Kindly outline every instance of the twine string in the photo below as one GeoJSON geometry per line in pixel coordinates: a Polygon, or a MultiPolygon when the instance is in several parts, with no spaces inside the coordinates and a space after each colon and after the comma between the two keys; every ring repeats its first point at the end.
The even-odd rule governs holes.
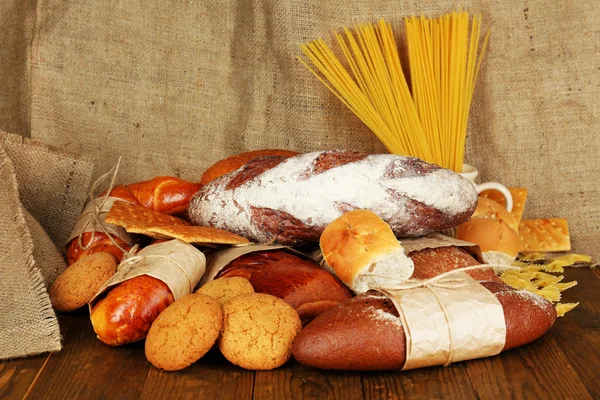
{"type": "Polygon", "coordinates": [[[182,271],[185,277],[188,282],[189,287],[193,289],[193,279],[185,268],[180,264],[176,261],[169,257],[165,255],[155,254],[149,254],[147,255],[129,255],[125,257],[118,267],[118,272],[124,276],[125,276],[134,269],[147,260],[152,258],[165,260],[176,266],[180,271],[182,271]]]}
{"type": "Polygon", "coordinates": [[[406,280],[374,274],[363,274],[369,276],[380,277],[391,280],[395,280],[402,281],[390,287],[369,287],[376,290],[380,289],[385,291],[390,290],[408,290],[421,287],[429,289],[436,299],[444,315],[448,327],[450,347],[444,366],[448,366],[452,360],[453,348],[453,336],[449,314],[437,290],[438,288],[451,289],[457,289],[466,286],[465,279],[450,276],[456,273],[480,269],[495,268],[506,270],[520,270],[519,267],[503,265],[486,264],[471,266],[455,269],[425,280],[410,279],[406,280]]]}
{"type": "Polygon", "coordinates": [[[100,214],[113,189],[122,158],[119,157],[117,164],[104,174],[94,181],[90,188],[89,197],[93,209],[84,214],[90,214],[91,218],[83,226],[78,236],[78,244],[80,249],[84,251],[88,250],[94,242],[97,227],[107,236],[114,246],[115,246],[124,253],[124,257],[133,255],[133,249],[127,250],[120,246],[118,242],[114,238],[107,230],[100,218],[100,214]],[[105,193],[101,198],[102,199],[98,204],[96,193],[98,186],[110,176],[110,181],[109,186],[105,193]],[[85,246],[83,243],[83,235],[90,224],[92,222],[91,238],[85,246]]]}

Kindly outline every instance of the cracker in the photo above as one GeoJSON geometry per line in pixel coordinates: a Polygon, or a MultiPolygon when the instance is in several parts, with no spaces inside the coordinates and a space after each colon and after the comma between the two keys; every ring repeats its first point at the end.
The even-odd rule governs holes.
{"type": "Polygon", "coordinates": [[[249,243],[249,241],[243,237],[221,229],[207,227],[193,226],[188,222],[179,218],[148,209],[137,205],[124,202],[115,202],[108,214],[106,218],[106,222],[123,227],[127,232],[146,235],[155,239],[178,239],[188,243],[204,245],[219,244],[231,244],[236,245],[249,243]]]}
{"type": "Polygon", "coordinates": [[[520,222],[519,229],[519,233],[521,241],[520,252],[550,252],[571,251],[570,238],[567,219],[562,218],[544,218],[546,219],[524,220],[520,222]]]}
{"type": "MultiPolygon", "coordinates": [[[[520,224],[524,210],[528,192],[527,188],[508,188],[513,198],[513,208],[510,214],[518,221],[516,222],[520,224]]],[[[504,207],[506,207],[506,201],[503,195],[499,191],[495,190],[485,190],[479,195],[495,201],[500,204],[504,207]]]]}
{"type": "Polygon", "coordinates": [[[248,244],[249,240],[241,236],[221,229],[208,227],[194,226],[171,225],[171,226],[164,225],[152,227],[147,230],[152,234],[181,240],[188,243],[200,245],[211,244],[228,244],[233,245],[248,244]]]}
{"type": "Polygon", "coordinates": [[[106,218],[106,222],[115,225],[122,227],[128,232],[146,235],[156,239],[167,239],[172,237],[170,236],[154,232],[150,229],[160,226],[183,226],[190,225],[188,222],[176,217],[157,212],[134,204],[118,201],[111,208],[106,218]]]}

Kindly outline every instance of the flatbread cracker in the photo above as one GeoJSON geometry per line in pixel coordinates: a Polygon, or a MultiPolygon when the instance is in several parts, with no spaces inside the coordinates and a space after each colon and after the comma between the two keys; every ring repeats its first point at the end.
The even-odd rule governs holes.
{"type": "Polygon", "coordinates": [[[519,229],[519,233],[521,240],[520,252],[553,252],[570,251],[571,247],[570,242],[570,238],[567,219],[562,218],[544,218],[546,219],[524,220],[520,222],[519,229]]]}
{"type": "Polygon", "coordinates": [[[187,243],[204,245],[217,244],[229,244],[236,245],[247,244],[250,242],[243,237],[221,229],[207,227],[193,226],[187,221],[133,204],[122,202],[116,202],[107,215],[106,222],[125,228],[127,232],[146,235],[155,239],[179,239],[187,243]]]}
{"type": "Polygon", "coordinates": [[[228,244],[233,245],[250,244],[249,240],[236,234],[221,229],[208,227],[196,226],[187,226],[175,225],[167,226],[163,225],[161,226],[156,226],[149,229],[149,232],[153,234],[165,236],[183,241],[188,243],[201,245],[210,244],[228,244]]]}
{"type": "MultiPolygon", "coordinates": [[[[513,198],[513,208],[510,214],[518,221],[516,222],[520,224],[524,210],[528,192],[527,188],[508,188],[513,198]]],[[[504,207],[506,207],[506,201],[503,195],[499,191],[495,190],[485,190],[479,195],[495,201],[500,204],[504,207]]]]}
{"type": "Polygon", "coordinates": [[[154,211],[138,205],[124,202],[115,202],[106,217],[106,222],[122,227],[129,233],[143,234],[156,239],[168,239],[172,237],[156,233],[154,233],[149,229],[159,226],[183,226],[190,225],[190,223],[179,218],[154,211]]]}

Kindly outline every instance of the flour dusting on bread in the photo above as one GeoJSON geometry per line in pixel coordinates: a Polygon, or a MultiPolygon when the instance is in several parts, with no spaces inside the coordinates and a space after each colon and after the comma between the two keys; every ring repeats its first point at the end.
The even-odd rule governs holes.
{"type": "Polygon", "coordinates": [[[390,224],[397,236],[416,236],[453,226],[467,219],[474,210],[478,197],[472,185],[457,174],[414,158],[387,154],[369,155],[362,157],[346,157],[353,152],[327,151],[304,154],[289,158],[235,187],[228,185],[244,168],[216,180],[205,186],[195,195],[190,204],[189,213],[194,224],[224,228],[259,242],[266,242],[273,239],[290,244],[316,240],[327,224],[349,209],[356,208],[373,210],[390,224]],[[312,171],[312,166],[324,155],[334,156],[340,159],[339,164],[324,170],[312,171]],[[272,210],[277,212],[278,221],[271,221],[275,217],[264,210],[272,210]]]}

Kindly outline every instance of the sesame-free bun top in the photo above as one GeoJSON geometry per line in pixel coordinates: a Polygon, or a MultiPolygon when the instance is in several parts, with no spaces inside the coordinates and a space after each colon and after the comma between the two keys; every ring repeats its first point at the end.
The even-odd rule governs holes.
{"type": "Polygon", "coordinates": [[[502,206],[498,203],[490,199],[480,196],[478,199],[478,205],[471,219],[460,225],[457,230],[457,238],[463,240],[478,244],[484,254],[484,259],[490,263],[498,263],[497,257],[502,258],[503,254],[508,256],[506,260],[515,258],[518,253],[520,245],[520,240],[518,232],[518,223],[514,217],[502,206]]]}
{"type": "Polygon", "coordinates": [[[412,274],[414,267],[413,262],[404,253],[404,249],[396,238],[389,225],[373,212],[359,209],[345,213],[327,226],[320,238],[320,246],[325,260],[338,277],[350,288],[357,293],[361,293],[375,287],[384,288],[408,279],[412,274]]]}

